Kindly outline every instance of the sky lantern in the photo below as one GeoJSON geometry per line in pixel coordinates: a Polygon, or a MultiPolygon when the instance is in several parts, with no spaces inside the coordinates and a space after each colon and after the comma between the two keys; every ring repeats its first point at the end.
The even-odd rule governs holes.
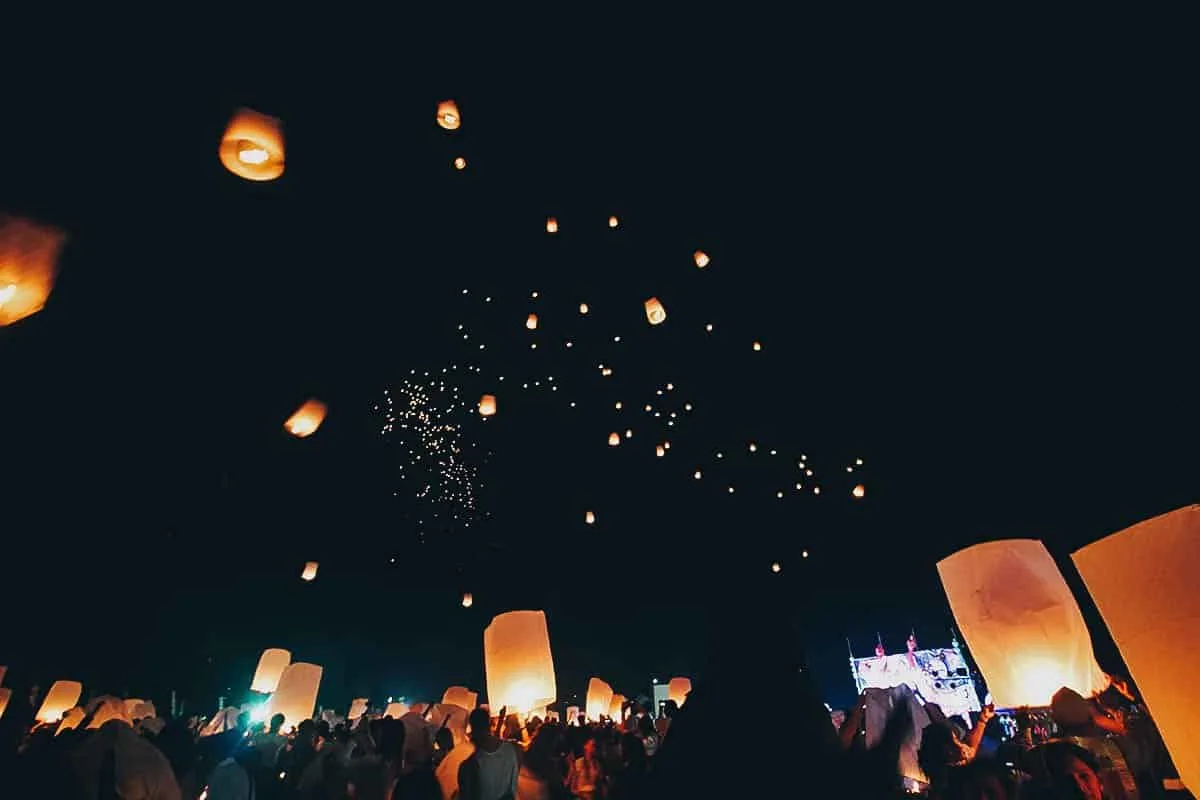
{"type": "Polygon", "coordinates": [[[470,608],[473,604],[473,597],[472,593],[468,592],[464,592],[462,597],[461,604],[463,608],[470,608]]]}
{"type": "Polygon", "coordinates": [[[314,580],[317,574],[319,563],[315,561],[308,561],[305,565],[302,571],[301,579],[306,581],[310,581],[314,580]]]}
{"type": "Polygon", "coordinates": [[[16,217],[0,214],[0,326],[10,325],[42,310],[53,288],[58,257],[65,240],[65,235],[56,229],[16,217]]]}
{"type": "Polygon", "coordinates": [[[0,688],[0,719],[2,719],[6,708],[11,698],[11,689],[7,688],[0,688]]]}
{"type": "Polygon", "coordinates": [[[545,614],[541,611],[522,610],[509,612],[496,616],[484,632],[486,687],[489,706],[493,709],[507,708],[509,713],[526,713],[553,703],[557,696],[554,666],[545,614]]]}
{"type": "Polygon", "coordinates": [[[469,712],[476,707],[478,695],[474,692],[463,686],[451,686],[446,689],[441,702],[444,705],[454,705],[465,709],[469,712]]]}
{"type": "Polygon", "coordinates": [[[677,706],[682,707],[692,687],[690,679],[685,677],[672,677],[668,684],[668,698],[676,702],[677,706]]]}
{"type": "Polygon", "coordinates": [[[558,225],[556,217],[548,217],[546,223],[546,232],[553,234],[558,232],[558,225]]]}
{"type": "Polygon", "coordinates": [[[1090,636],[1074,598],[1052,557],[1040,540],[1012,539],[988,542],[963,549],[937,563],[937,568],[956,622],[999,708],[1048,706],[1055,691],[1066,686],[1085,696],[1106,686],[1106,679],[1094,660],[1090,636]]]}
{"type": "MultiPolygon", "coordinates": [[[[120,698],[112,696],[105,696],[99,700],[92,718],[87,727],[88,731],[98,729],[111,720],[117,720],[132,726],[124,701],[120,698]]],[[[89,705],[97,702],[93,700],[89,705]]]]}
{"type": "Polygon", "coordinates": [[[81,707],[77,706],[68,710],[63,716],[59,723],[54,735],[57,736],[66,731],[77,729],[86,717],[88,713],[81,707]]]}
{"type": "Polygon", "coordinates": [[[478,408],[480,415],[486,417],[495,415],[497,410],[497,405],[496,396],[489,394],[484,394],[479,402],[478,408]]]}
{"type": "Polygon", "coordinates": [[[82,684],[76,681],[64,680],[58,680],[49,689],[35,717],[37,721],[49,723],[57,721],[70,709],[77,705],[83,689],[82,684]]]}
{"type": "Polygon", "coordinates": [[[284,172],[284,143],[280,120],[246,108],[242,108],[235,112],[221,140],[219,155],[222,164],[233,174],[251,181],[269,181],[279,178],[284,172]]]}
{"type": "Polygon", "coordinates": [[[1196,589],[1196,576],[1200,570],[1200,553],[1195,545],[1200,539],[1200,505],[1192,505],[1149,519],[1095,542],[1071,554],[1073,560],[1155,722],[1185,786],[1194,790],[1200,786],[1200,722],[1194,715],[1197,693],[1194,670],[1186,643],[1193,641],[1200,622],[1200,594],[1196,589]]]}
{"type": "Polygon", "coordinates": [[[296,662],[287,666],[281,676],[275,691],[268,702],[268,720],[277,713],[281,713],[285,716],[284,730],[299,725],[303,720],[312,718],[314,711],[323,670],[321,666],[302,662],[296,662]]]}
{"type": "Polygon", "coordinates": [[[579,308],[579,313],[582,315],[586,315],[589,311],[589,307],[587,303],[580,303],[579,308]]]}
{"type": "Polygon", "coordinates": [[[645,301],[644,305],[647,318],[651,325],[656,325],[662,323],[666,318],[666,314],[665,309],[660,301],[655,297],[651,297],[645,301]]]}
{"type": "Polygon", "coordinates": [[[267,648],[262,652],[250,687],[251,691],[267,694],[274,692],[285,669],[291,662],[291,654],[288,650],[277,648],[267,648]]]}
{"type": "Polygon", "coordinates": [[[589,681],[587,690],[585,706],[587,718],[592,721],[599,721],[602,716],[608,716],[613,696],[612,687],[605,681],[597,677],[592,677],[589,681]]]}
{"type": "Polygon", "coordinates": [[[781,572],[781,564],[778,562],[773,562],[771,565],[771,570],[773,573],[777,573],[781,572]]]}
{"type": "Polygon", "coordinates": [[[585,522],[590,525],[595,523],[596,519],[594,512],[589,510],[585,515],[585,522]]]}
{"type": "Polygon", "coordinates": [[[854,498],[860,499],[865,496],[865,486],[862,484],[857,484],[852,490],[852,494],[854,498]]]}
{"type": "Polygon", "coordinates": [[[294,436],[301,438],[305,438],[315,433],[324,421],[327,411],[326,405],[321,401],[314,399],[309,399],[297,409],[285,423],[285,429],[294,436]]]}
{"type": "Polygon", "coordinates": [[[398,702],[390,702],[385,708],[383,716],[386,718],[399,719],[409,712],[409,705],[398,702]]]}
{"type": "Polygon", "coordinates": [[[710,261],[709,257],[703,250],[697,250],[694,254],[694,260],[697,267],[702,268],[706,267],[710,261]]]}
{"type": "Polygon", "coordinates": [[[619,221],[617,217],[614,215],[609,217],[608,224],[609,228],[614,228],[618,227],[619,221]]]}
{"type": "Polygon", "coordinates": [[[753,350],[757,352],[762,350],[762,346],[760,342],[754,341],[752,346],[753,350]]]}
{"type": "Polygon", "coordinates": [[[527,318],[525,326],[528,330],[536,330],[538,326],[538,315],[535,313],[530,313],[527,318]]]}
{"type": "Polygon", "coordinates": [[[611,446],[619,446],[621,439],[620,435],[616,432],[611,432],[608,439],[608,444],[611,446]]]}
{"type": "Polygon", "coordinates": [[[625,696],[615,692],[612,696],[607,714],[611,719],[621,721],[623,714],[623,707],[626,701],[625,696]]]}
{"type": "Polygon", "coordinates": [[[347,713],[347,720],[353,720],[360,718],[367,712],[369,702],[368,698],[353,698],[349,709],[347,713]]]}
{"type": "Polygon", "coordinates": [[[665,447],[661,444],[657,444],[655,450],[656,456],[662,458],[665,454],[665,447]]]}
{"type": "Polygon", "coordinates": [[[449,130],[457,130],[461,125],[461,116],[458,108],[456,104],[453,100],[444,100],[439,103],[437,109],[437,124],[444,129],[449,130]]]}
{"type": "Polygon", "coordinates": [[[466,166],[466,159],[460,156],[455,158],[453,163],[454,167],[458,170],[463,170],[466,166]]]}

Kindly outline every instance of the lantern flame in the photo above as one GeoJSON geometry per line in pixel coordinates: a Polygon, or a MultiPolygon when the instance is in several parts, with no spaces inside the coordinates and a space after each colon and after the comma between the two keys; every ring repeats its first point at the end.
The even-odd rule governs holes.
{"type": "Polygon", "coordinates": [[[310,399],[300,406],[286,422],[285,427],[291,434],[299,438],[305,438],[315,433],[324,421],[327,411],[325,404],[315,399],[310,399]]]}
{"type": "Polygon", "coordinates": [[[271,181],[281,176],[284,171],[285,152],[280,120],[249,109],[244,108],[236,111],[225,131],[219,149],[219,157],[223,165],[232,173],[247,180],[256,181],[271,181]]]}
{"type": "Polygon", "coordinates": [[[265,149],[254,147],[249,148],[238,151],[238,159],[243,163],[253,165],[260,165],[265,163],[271,156],[265,149]]]}

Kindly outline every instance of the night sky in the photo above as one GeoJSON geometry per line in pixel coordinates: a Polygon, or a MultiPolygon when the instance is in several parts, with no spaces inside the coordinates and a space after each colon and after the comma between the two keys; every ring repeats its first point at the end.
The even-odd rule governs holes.
{"type": "MultiPolygon", "coordinates": [[[[878,631],[896,652],[912,627],[923,646],[948,645],[952,622],[933,564],[960,547],[997,537],[1041,537],[1065,566],[1072,548],[1196,499],[1194,220],[1185,215],[1174,72],[1167,62],[1038,64],[861,53],[813,67],[688,70],[502,81],[465,65],[394,75],[353,62],[244,64],[46,77],[10,95],[0,138],[0,208],[68,231],[57,288],[44,312],[0,331],[1,662],[11,665],[7,685],[75,677],[91,689],[159,698],[172,688],[204,711],[223,693],[239,700],[261,649],[280,645],[326,668],[321,703],[341,706],[354,695],[436,697],[451,683],[483,689],[482,630],[494,613],[536,607],[548,613],[562,699],[583,691],[593,673],[630,695],[677,674],[696,675],[730,627],[783,636],[758,618],[765,601],[795,618],[828,700],[851,697],[845,638],[866,656],[878,631]],[[403,436],[381,434],[385,393],[430,378],[455,388],[465,405],[449,416],[475,477],[473,511],[432,503],[403,436]],[[247,183],[220,166],[216,145],[239,105],[281,118],[287,143],[286,173],[275,182],[247,183]],[[309,396],[329,404],[327,422],[307,440],[288,436],[282,422],[309,396]],[[452,133],[434,124],[437,101],[456,99],[464,125],[452,133]],[[474,410],[481,393],[496,394],[500,413],[485,422],[474,410]],[[660,298],[668,320],[651,327],[641,304],[660,298]],[[316,582],[299,580],[305,560],[321,562],[316,582]],[[634,433],[611,449],[609,432],[634,433]]],[[[1113,666],[1111,644],[1097,633],[1100,663],[1113,666]]]]}

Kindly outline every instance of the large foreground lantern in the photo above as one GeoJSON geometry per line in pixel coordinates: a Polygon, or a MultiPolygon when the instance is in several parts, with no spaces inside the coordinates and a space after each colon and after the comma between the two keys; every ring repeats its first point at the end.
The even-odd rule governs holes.
{"type": "Polygon", "coordinates": [[[1200,698],[1194,665],[1187,646],[1200,630],[1200,593],[1195,586],[1200,569],[1200,505],[1192,505],[1145,521],[1093,543],[1071,555],[1109,630],[1135,683],[1147,705],[1185,785],[1194,792],[1200,789],[1200,721],[1194,713],[1200,698]]]}
{"type": "Polygon", "coordinates": [[[325,419],[327,408],[323,402],[315,399],[310,399],[300,406],[285,423],[286,431],[299,438],[304,438],[315,433],[325,419]]]}
{"type": "Polygon", "coordinates": [[[592,721],[599,721],[602,716],[608,716],[613,696],[613,689],[607,682],[597,677],[592,677],[589,681],[586,697],[585,709],[588,719],[592,721]]]}
{"type": "Polygon", "coordinates": [[[320,666],[302,662],[295,662],[286,667],[268,704],[268,718],[280,712],[285,717],[284,728],[296,726],[301,722],[312,717],[314,711],[323,670],[320,666]]]}
{"type": "Polygon", "coordinates": [[[317,574],[319,563],[315,561],[308,561],[305,565],[302,571],[301,578],[306,581],[313,581],[317,574]]]}
{"type": "Polygon", "coordinates": [[[656,325],[662,323],[666,318],[666,314],[665,309],[660,301],[655,297],[651,297],[645,301],[644,305],[647,318],[651,325],[656,325]]]}
{"type": "Polygon", "coordinates": [[[235,113],[222,138],[219,153],[222,164],[233,174],[251,181],[269,181],[280,177],[284,171],[284,145],[280,120],[243,107],[235,113]]]}
{"type": "Polygon", "coordinates": [[[275,691],[286,667],[291,663],[291,654],[288,650],[277,648],[268,648],[262,652],[250,687],[251,691],[268,694],[275,691]]]}
{"type": "Polygon", "coordinates": [[[37,721],[49,723],[59,720],[66,712],[77,704],[82,693],[82,684],[76,681],[64,680],[59,680],[52,685],[46,695],[35,717],[37,721]]]}
{"type": "Polygon", "coordinates": [[[437,114],[437,122],[440,127],[447,130],[457,130],[461,125],[461,116],[458,108],[456,104],[453,100],[445,100],[438,103],[437,114]]]}
{"type": "Polygon", "coordinates": [[[554,667],[545,612],[524,610],[509,612],[496,616],[484,632],[486,687],[489,706],[495,710],[506,706],[510,713],[527,713],[534,708],[541,708],[554,702],[557,695],[554,667]]]}
{"type": "Polygon", "coordinates": [[[65,239],[65,235],[56,229],[16,217],[0,214],[0,326],[10,325],[42,310],[53,288],[58,257],[65,239]]]}
{"type": "Polygon", "coordinates": [[[1106,679],[1094,660],[1090,637],[1080,611],[1051,555],[1039,540],[1015,539],[989,542],[966,548],[940,561],[937,566],[953,615],[998,707],[1048,706],[1057,690],[1066,686],[1085,696],[1106,686],[1106,679]]]}
{"type": "Polygon", "coordinates": [[[61,719],[55,732],[55,737],[66,731],[77,729],[82,722],[86,718],[87,714],[83,708],[77,706],[68,710],[61,719]]]}
{"type": "Polygon", "coordinates": [[[672,677],[668,684],[668,698],[676,703],[677,706],[682,707],[688,695],[691,691],[692,687],[690,679],[686,677],[672,677]]]}
{"type": "Polygon", "coordinates": [[[490,394],[486,394],[481,397],[478,409],[481,416],[492,416],[496,414],[497,410],[497,404],[496,397],[490,394]]]}
{"type": "Polygon", "coordinates": [[[444,705],[452,705],[461,707],[469,711],[473,710],[476,706],[477,702],[477,693],[471,691],[467,688],[462,686],[451,686],[446,689],[441,702],[444,705]]]}

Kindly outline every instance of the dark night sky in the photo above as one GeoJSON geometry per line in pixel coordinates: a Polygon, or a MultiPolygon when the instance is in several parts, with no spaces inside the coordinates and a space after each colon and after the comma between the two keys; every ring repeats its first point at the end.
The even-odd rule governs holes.
{"type": "Polygon", "coordinates": [[[0,652],[14,682],[75,677],[94,688],[161,697],[172,686],[205,707],[227,685],[238,695],[261,648],[281,645],[327,668],[321,701],[339,704],[356,694],[433,694],[456,682],[482,688],[481,630],[494,613],[527,606],[548,611],[563,698],[599,674],[630,695],[656,677],[702,673],[706,650],[735,620],[753,621],[765,589],[803,620],[809,656],[831,701],[849,697],[845,636],[865,655],[879,630],[896,650],[913,625],[924,645],[946,644],[950,620],[933,563],[963,545],[1010,536],[1043,538],[1057,555],[1145,518],[1196,501],[1194,238],[1184,204],[1176,70],[1167,51],[1153,61],[1045,61],[864,50],[824,61],[809,52],[788,69],[753,67],[584,77],[562,68],[549,78],[503,82],[464,62],[396,77],[351,61],[241,65],[44,77],[7,98],[0,152],[0,208],[63,226],[70,234],[55,295],[44,312],[0,333],[0,391],[4,630],[0,652]],[[480,468],[480,507],[490,519],[469,529],[416,531],[428,508],[397,489],[398,450],[381,438],[372,408],[389,384],[455,363],[507,378],[459,377],[465,399],[494,390],[502,410],[487,424],[466,413],[465,435],[493,454],[480,468]],[[229,114],[242,104],[283,119],[288,169],[279,181],[254,185],[228,174],[215,156],[229,114]],[[656,435],[639,409],[668,380],[696,410],[672,432],[668,457],[654,458],[656,435]],[[329,403],[329,420],[310,440],[288,438],[280,424],[309,395],[329,403]],[[816,467],[822,496],[790,491],[801,452],[816,467]],[[433,124],[437,100],[456,98],[465,124],[452,134],[433,124]],[[663,299],[669,320],[651,329],[640,305],[651,294],[663,299]],[[518,382],[551,376],[560,390],[520,391],[518,382]],[[604,438],[629,426],[636,437],[613,451],[604,438]],[[314,584],[297,578],[306,559],[323,564],[314,584]],[[543,319],[536,336],[521,324],[531,309],[543,319]],[[713,256],[703,272],[690,262],[696,247],[713,256]],[[859,479],[869,488],[862,503],[848,494],[859,479]],[[557,216],[562,232],[546,235],[545,216],[557,216]]]}

